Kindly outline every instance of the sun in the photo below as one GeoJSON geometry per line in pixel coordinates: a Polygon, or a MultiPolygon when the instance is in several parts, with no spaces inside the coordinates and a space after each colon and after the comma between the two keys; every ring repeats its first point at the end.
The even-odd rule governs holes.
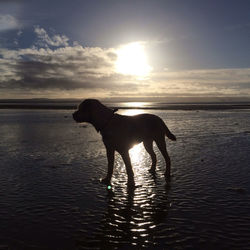
{"type": "Polygon", "coordinates": [[[147,61],[147,56],[146,56],[144,44],[141,42],[134,42],[122,46],[117,50],[117,54],[116,69],[117,72],[126,75],[133,75],[139,77],[146,77],[150,72],[152,68],[150,66],[147,61]]]}

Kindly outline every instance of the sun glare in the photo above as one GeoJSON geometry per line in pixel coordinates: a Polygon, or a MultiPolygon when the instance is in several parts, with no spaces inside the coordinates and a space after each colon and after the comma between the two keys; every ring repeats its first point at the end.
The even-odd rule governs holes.
{"type": "Polygon", "coordinates": [[[145,77],[150,73],[151,69],[151,68],[148,64],[144,46],[143,43],[139,42],[133,42],[135,43],[130,43],[126,45],[121,46],[117,51],[116,71],[119,73],[127,75],[132,75],[140,77],[145,77]]]}
{"type": "Polygon", "coordinates": [[[143,161],[142,160],[145,156],[143,155],[143,151],[144,149],[142,143],[136,145],[134,145],[133,148],[131,148],[129,152],[131,160],[133,165],[141,165],[139,164],[143,161]]]}

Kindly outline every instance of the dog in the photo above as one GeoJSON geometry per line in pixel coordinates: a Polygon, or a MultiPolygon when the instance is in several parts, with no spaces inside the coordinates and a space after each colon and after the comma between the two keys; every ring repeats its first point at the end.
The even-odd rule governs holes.
{"type": "Polygon", "coordinates": [[[165,177],[167,181],[170,177],[171,162],[166,148],[165,135],[171,140],[175,141],[176,139],[175,135],[171,133],[167,126],[161,118],[155,115],[146,113],[133,116],[128,116],[116,114],[117,109],[114,110],[105,106],[99,101],[95,99],[86,99],[78,106],[78,110],[73,113],[73,119],[77,122],[86,122],[92,124],[98,133],[99,131],[102,136],[102,139],[105,146],[108,162],[108,167],[107,176],[101,181],[105,184],[110,185],[114,166],[114,155],[116,150],[120,154],[125,164],[128,180],[128,185],[134,186],[134,175],[129,154],[129,149],[133,147],[136,144],[143,142],[145,148],[151,157],[152,161],[151,167],[149,171],[153,174],[155,174],[156,164],[157,160],[156,155],[153,150],[153,142],[154,140],[165,160],[166,166],[165,177]]]}

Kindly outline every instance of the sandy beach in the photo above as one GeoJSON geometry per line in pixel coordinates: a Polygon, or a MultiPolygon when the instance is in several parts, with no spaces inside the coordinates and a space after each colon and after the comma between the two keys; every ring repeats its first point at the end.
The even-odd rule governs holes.
{"type": "Polygon", "coordinates": [[[122,109],[118,113],[130,115],[143,112],[152,113],[161,116],[170,129],[177,137],[177,142],[167,141],[167,146],[172,162],[172,175],[171,182],[166,184],[164,177],[164,160],[156,148],[158,160],[156,179],[147,171],[151,165],[150,158],[140,143],[130,151],[137,188],[133,191],[128,190],[126,184],[127,179],[124,165],[120,156],[116,154],[115,167],[111,191],[98,181],[105,175],[107,162],[104,148],[100,136],[91,125],[78,124],[73,121],[70,110],[31,110],[1,109],[0,114],[0,197],[0,249],[125,249],[129,248],[170,249],[249,249],[250,221],[249,213],[250,203],[250,170],[249,166],[250,158],[249,152],[250,144],[250,110],[194,110],[122,109]]]}

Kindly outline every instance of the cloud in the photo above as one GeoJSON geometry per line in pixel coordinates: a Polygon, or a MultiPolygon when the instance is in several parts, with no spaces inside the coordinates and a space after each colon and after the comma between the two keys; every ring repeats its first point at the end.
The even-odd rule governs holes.
{"type": "Polygon", "coordinates": [[[152,71],[147,79],[143,79],[139,80],[132,76],[117,73],[115,64],[117,59],[117,50],[114,48],[84,47],[75,42],[71,47],[69,40],[66,36],[57,35],[49,36],[45,29],[36,26],[34,31],[43,47],[37,45],[30,48],[20,49],[0,49],[0,97],[5,98],[9,95],[31,97],[37,96],[46,97],[50,96],[57,97],[78,97],[82,96],[103,97],[117,96],[146,97],[162,97],[185,96],[189,97],[196,96],[245,96],[250,95],[250,68],[189,70],[183,71],[175,71],[167,70],[157,71],[152,71]]]}
{"type": "Polygon", "coordinates": [[[3,31],[14,29],[17,29],[21,26],[20,25],[15,17],[11,15],[4,15],[0,14],[0,32],[3,31]]]}
{"type": "Polygon", "coordinates": [[[220,69],[177,71],[169,71],[152,72],[149,78],[145,80],[139,80],[133,77],[119,74],[115,71],[116,53],[114,48],[105,49],[98,47],[84,47],[80,45],[55,48],[54,49],[46,48],[39,48],[35,47],[24,49],[12,50],[4,49],[0,50],[0,88],[2,93],[14,90],[23,93],[42,93],[47,96],[47,92],[53,92],[60,96],[60,93],[74,93],[75,96],[84,94],[104,96],[134,96],[138,97],[142,96],[149,97],[194,96],[245,96],[250,94],[250,69],[220,69]]]}
{"type": "Polygon", "coordinates": [[[48,45],[55,45],[50,48],[47,46],[40,48],[36,46],[24,49],[0,49],[0,86],[1,92],[10,92],[14,89],[24,93],[44,92],[53,91],[58,93],[64,91],[72,92],[77,91],[98,91],[104,93],[108,93],[111,89],[115,91],[124,91],[128,89],[136,91],[139,87],[131,76],[124,76],[116,73],[115,66],[117,56],[115,48],[84,47],[75,42],[73,46],[68,45],[68,37],[56,35],[51,38],[43,28],[36,27],[34,31],[43,42],[48,45]]]}
{"type": "Polygon", "coordinates": [[[169,71],[155,72],[151,79],[152,82],[157,82],[159,87],[162,92],[168,93],[171,95],[173,94],[177,96],[186,96],[191,95],[195,96],[199,95],[201,96],[205,95],[209,96],[213,95],[222,96],[230,95],[232,96],[241,95],[245,96],[250,94],[250,68],[234,68],[230,69],[210,69],[198,70],[176,71],[169,71]]]}
{"type": "Polygon", "coordinates": [[[64,35],[53,35],[51,38],[48,34],[45,29],[41,28],[38,26],[37,25],[34,29],[34,31],[37,36],[39,40],[39,44],[42,45],[48,46],[48,45],[56,47],[63,46],[68,46],[69,44],[68,45],[69,38],[64,35]]]}
{"type": "Polygon", "coordinates": [[[107,79],[116,77],[113,70],[114,58],[114,53],[112,49],[92,48],[85,48],[81,46],[69,47],[58,48],[53,50],[48,48],[41,48],[39,49],[35,47],[27,49],[11,50],[4,49],[0,50],[2,57],[0,60],[0,65],[2,73],[0,76],[1,87],[10,85],[19,88],[42,89],[51,88],[66,89],[103,87],[107,79]]]}
{"type": "MultiPolygon", "coordinates": [[[[128,89],[136,91],[139,87],[131,76],[124,76],[116,73],[115,69],[116,53],[115,49],[111,48],[106,49],[98,47],[84,47],[75,43],[75,46],[68,46],[53,48],[39,48],[35,46],[24,49],[0,49],[0,88],[2,93],[6,92],[17,91],[21,94],[26,93],[38,93],[42,92],[45,94],[49,91],[53,91],[59,95],[62,92],[86,91],[93,92],[98,91],[103,93],[107,93],[111,90],[118,91],[124,91],[128,89]]],[[[40,35],[43,34],[46,39],[47,32],[39,29],[40,35]]]]}

